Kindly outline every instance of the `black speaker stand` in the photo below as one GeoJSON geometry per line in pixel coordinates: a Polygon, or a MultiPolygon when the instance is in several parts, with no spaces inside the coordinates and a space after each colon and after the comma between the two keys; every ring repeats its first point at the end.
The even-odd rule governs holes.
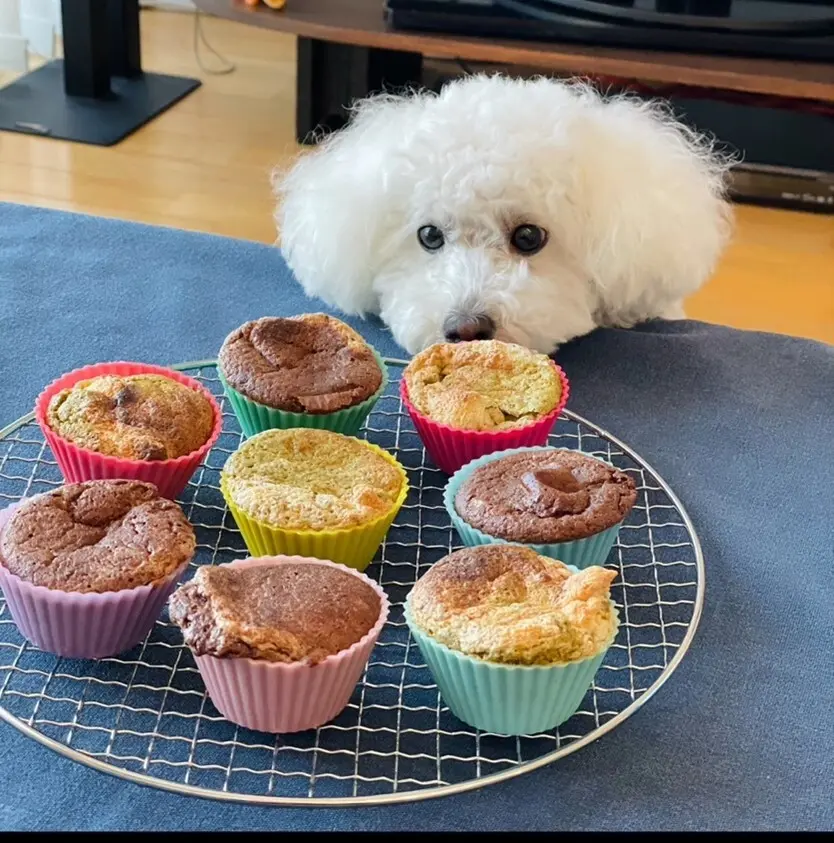
{"type": "Polygon", "coordinates": [[[0,90],[0,129],[103,146],[114,145],[200,86],[198,79],[142,72],[140,51],[139,0],[62,0],[64,59],[50,62],[0,90]]]}

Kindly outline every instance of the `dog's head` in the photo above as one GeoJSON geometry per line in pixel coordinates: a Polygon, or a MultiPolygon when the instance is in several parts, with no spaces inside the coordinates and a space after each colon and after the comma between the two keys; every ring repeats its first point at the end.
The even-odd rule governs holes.
{"type": "Polygon", "coordinates": [[[601,324],[629,324],[661,313],[695,290],[710,274],[726,239],[728,213],[723,197],[726,166],[707,145],[657,107],[628,98],[605,99],[585,85],[479,76],[448,84],[439,95],[379,96],[360,104],[349,126],[303,157],[285,174],[276,174],[277,220],[284,256],[306,291],[349,313],[379,313],[401,345],[412,353],[435,341],[494,337],[518,342],[544,352],[601,324]]]}

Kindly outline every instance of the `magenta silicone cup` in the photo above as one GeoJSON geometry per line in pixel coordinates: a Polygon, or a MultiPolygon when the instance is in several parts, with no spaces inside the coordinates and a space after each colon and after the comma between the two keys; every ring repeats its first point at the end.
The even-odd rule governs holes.
{"type": "MultiPolygon", "coordinates": [[[[159,616],[168,597],[187,567],[186,562],[165,579],[134,588],[107,592],[66,592],[30,584],[9,571],[0,557],[0,585],[13,620],[21,634],[39,649],[64,657],[96,659],[115,655],[131,648],[145,639],[159,616]]],[[[22,503],[24,499],[0,512],[0,535],[13,510],[22,503]]]]}
{"type": "Polygon", "coordinates": [[[336,717],[348,704],[355,688],[361,678],[388,614],[389,604],[386,594],[377,583],[359,571],[330,561],[297,556],[253,557],[227,564],[248,567],[267,564],[304,563],[335,567],[341,572],[358,577],[371,586],[380,598],[380,614],[376,623],[363,637],[348,648],[314,665],[302,663],[279,663],[248,658],[195,656],[196,662],[213,704],[227,720],[253,730],[274,733],[296,732],[319,727],[336,717]]]}
{"type": "Polygon", "coordinates": [[[162,497],[174,499],[184,490],[189,480],[209,453],[220,435],[222,427],[222,414],[213,395],[196,380],[180,372],[155,365],[122,361],[91,365],[65,374],[47,386],[36,400],[35,411],[36,419],[67,483],[74,483],[97,479],[122,479],[137,480],[154,484],[162,497]],[[167,377],[200,393],[210,404],[214,418],[212,430],[206,442],[193,452],[176,458],[163,460],[132,460],[98,453],[79,446],[57,434],[48,424],[48,409],[51,399],[63,390],[71,388],[77,383],[103,375],[132,376],[130,375],[153,374],[167,377]]]}

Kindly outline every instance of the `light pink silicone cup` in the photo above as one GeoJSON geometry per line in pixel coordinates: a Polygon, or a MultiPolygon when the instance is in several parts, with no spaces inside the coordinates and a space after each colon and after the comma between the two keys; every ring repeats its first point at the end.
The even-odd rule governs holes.
{"type": "Polygon", "coordinates": [[[247,567],[295,562],[334,567],[341,572],[358,577],[372,587],[380,599],[380,614],[376,623],[363,637],[348,648],[314,665],[302,663],[279,663],[247,658],[194,656],[212,703],[227,720],[253,730],[274,733],[290,733],[316,728],[335,718],[348,704],[354,690],[362,675],[388,614],[389,604],[386,594],[376,582],[354,569],[328,561],[297,556],[274,556],[253,558],[227,563],[231,566],[247,567]]]}
{"type": "Polygon", "coordinates": [[[36,419],[55,457],[67,484],[97,479],[128,479],[154,483],[163,497],[174,499],[181,493],[196,470],[213,446],[220,434],[222,426],[222,415],[213,395],[197,381],[179,372],[155,365],[126,362],[114,362],[91,365],[69,372],[47,386],[39,396],[35,406],[36,419]],[[80,447],[55,433],[47,423],[47,412],[50,401],[54,395],[82,381],[105,375],[129,376],[138,374],[155,374],[170,378],[199,392],[210,402],[214,416],[214,424],[208,440],[197,450],[177,458],[157,461],[132,460],[105,455],[80,447]]]}
{"type": "Polygon", "coordinates": [[[546,445],[550,431],[567,402],[570,392],[568,379],[561,367],[551,361],[555,369],[561,385],[560,399],[557,405],[550,413],[524,426],[497,431],[479,431],[460,429],[434,421],[416,409],[409,399],[405,377],[400,379],[400,395],[426,450],[438,468],[450,475],[474,459],[496,451],[529,446],[546,445]]]}
{"type": "MultiPolygon", "coordinates": [[[[129,649],[144,640],[154,625],[168,597],[187,568],[187,561],[169,576],[154,583],[130,589],[98,593],[66,592],[30,584],[9,571],[0,557],[0,585],[13,620],[22,635],[40,649],[63,657],[93,659],[112,656],[129,649]]],[[[15,508],[27,499],[24,499],[0,512],[0,534],[15,508]]]]}

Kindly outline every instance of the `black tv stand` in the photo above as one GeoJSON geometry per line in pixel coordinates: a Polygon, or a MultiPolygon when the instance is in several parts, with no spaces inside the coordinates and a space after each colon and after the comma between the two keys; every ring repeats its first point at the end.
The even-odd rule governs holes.
{"type": "Polygon", "coordinates": [[[115,144],[196,89],[201,83],[197,79],[144,72],[141,66],[139,0],[62,0],[64,59],[50,62],[0,90],[0,129],[103,146],[115,144]]]}

